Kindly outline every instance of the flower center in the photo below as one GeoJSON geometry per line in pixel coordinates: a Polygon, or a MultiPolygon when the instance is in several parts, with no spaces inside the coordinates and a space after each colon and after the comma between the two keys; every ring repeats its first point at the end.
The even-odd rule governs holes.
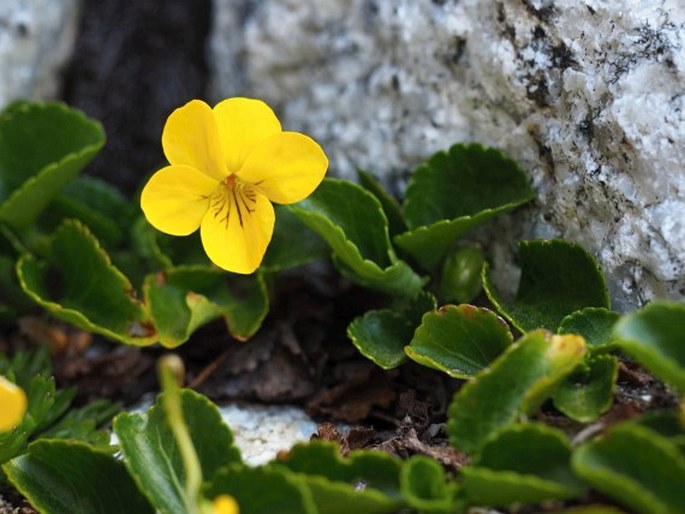
{"type": "Polygon", "coordinates": [[[255,210],[257,199],[256,193],[254,189],[251,185],[241,183],[234,174],[231,174],[219,184],[210,197],[210,209],[216,219],[225,224],[226,229],[228,230],[229,222],[236,217],[241,227],[243,227],[246,220],[255,210]]]}
{"type": "Polygon", "coordinates": [[[236,175],[232,174],[230,174],[224,181],[225,185],[228,190],[233,189],[238,181],[236,175]]]}

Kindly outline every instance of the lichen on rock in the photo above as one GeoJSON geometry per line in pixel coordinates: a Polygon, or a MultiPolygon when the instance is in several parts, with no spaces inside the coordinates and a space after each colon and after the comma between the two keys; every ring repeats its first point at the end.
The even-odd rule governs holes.
{"type": "Polygon", "coordinates": [[[682,107],[685,90],[685,4],[672,0],[631,1],[507,0],[488,2],[476,0],[417,2],[412,0],[284,1],[215,0],[215,21],[212,39],[215,95],[249,94],[279,105],[286,126],[312,134],[326,147],[334,172],[350,178],[356,165],[371,170],[396,192],[401,192],[411,168],[430,154],[457,141],[477,141],[503,149],[530,171],[539,199],[538,204],[501,221],[495,229],[481,231],[478,237],[489,242],[501,282],[516,283],[508,266],[516,238],[563,236],[584,245],[599,258],[608,277],[616,308],[624,310],[658,296],[685,298],[685,117],[682,107]],[[505,228],[512,235],[503,241],[497,235],[505,228]]]}

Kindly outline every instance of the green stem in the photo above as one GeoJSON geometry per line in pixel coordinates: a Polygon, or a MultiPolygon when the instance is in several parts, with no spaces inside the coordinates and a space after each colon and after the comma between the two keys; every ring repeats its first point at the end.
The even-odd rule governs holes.
{"type": "Polygon", "coordinates": [[[201,466],[184,418],[181,400],[179,383],[183,383],[183,365],[179,357],[175,355],[168,355],[160,359],[159,367],[160,382],[164,393],[162,399],[170,427],[178,445],[186,474],[185,490],[186,496],[186,513],[191,514],[199,514],[200,492],[202,480],[201,466]]]}

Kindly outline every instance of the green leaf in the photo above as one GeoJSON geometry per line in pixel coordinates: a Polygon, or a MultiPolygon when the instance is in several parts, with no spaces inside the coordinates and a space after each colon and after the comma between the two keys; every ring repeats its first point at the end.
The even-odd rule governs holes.
{"type": "Polygon", "coordinates": [[[77,219],[86,225],[100,241],[111,247],[118,245],[124,241],[133,219],[133,205],[114,187],[93,177],[82,176],[66,184],[62,193],[53,200],[45,214],[41,218],[41,225],[53,232],[64,219],[77,219]]]}
{"type": "Polygon", "coordinates": [[[604,278],[595,259],[580,246],[564,240],[557,239],[546,241],[523,241],[519,243],[519,258],[521,266],[521,278],[516,297],[512,302],[505,301],[498,296],[491,282],[487,265],[483,269],[483,283],[486,294],[497,310],[517,328],[523,332],[539,328],[556,331],[564,317],[586,307],[609,307],[609,298],[604,278]]]}
{"type": "Polygon", "coordinates": [[[268,296],[262,275],[239,276],[214,268],[199,266],[184,266],[170,269],[147,277],[144,284],[144,294],[156,326],[160,343],[169,348],[176,347],[186,341],[197,328],[213,319],[223,317],[232,335],[239,340],[247,340],[258,330],[268,310],[268,296]]]}
{"type": "Polygon", "coordinates": [[[484,445],[479,456],[474,460],[473,465],[462,468],[463,493],[471,505],[503,506],[518,503],[537,503],[548,500],[573,498],[583,494],[583,486],[573,474],[570,467],[571,446],[563,432],[537,423],[518,426],[513,426],[502,431],[484,445]]]}
{"type": "Polygon", "coordinates": [[[469,378],[488,366],[512,344],[513,337],[506,323],[490,310],[465,304],[459,306],[445,305],[435,312],[429,312],[424,315],[421,324],[416,330],[413,338],[405,351],[410,358],[420,364],[442,371],[455,378],[469,378]]]}
{"type": "Polygon", "coordinates": [[[554,510],[554,514],[625,514],[624,511],[617,508],[613,506],[603,505],[583,505],[562,510],[558,511],[554,510]]]}
{"type": "Polygon", "coordinates": [[[459,510],[458,489],[456,482],[447,481],[444,469],[437,460],[421,455],[414,455],[403,463],[400,475],[400,480],[402,495],[407,504],[420,512],[428,514],[443,514],[453,513],[459,510]]]}
{"type": "Polygon", "coordinates": [[[560,384],[553,396],[554,406],[567,416],[582,423],[587,423],[594,420],[609,409],[612,404],[615,384],[618,373],[618,358],[608,355],[600,355],[591,358],[580,364],[577,369],[560,384]]]}
{"type": "Polygon", "coordinates": [[[525,335],[457,392],[449,408],[447,430],[453,445],[467,452],[476,452],[490,436],[515,421],[519,415],[528,413],[550,396],[558,383],[573,370],[582,359],[585,352],[585,344],[581,337],[570,335],[563,336],[551,335],[547,331],[539,330],[525,335]]]}
{"type": "Polygon", "coordinates": [[[321,260],[327,259],[330,253],[326,242],[315,232],[309,228],[287,207],[275,205],[276,219],[273,236],[260,267],[264,272],[276,272],[321,260]]]}
{"type": "Polygon", "coordinates": [[[403,217],[402,211],[400,206],[396,199],[387,192],[380,183],[368,172],[358,168],[357,173],[360,185],[376,197],[380,203],[388,221],[390,235],[392,236],[406,231],[407,227],[403,217]]]}
{"type": "Polygon", "coordinates": [[[46,514],[70,514],[77,513],[100,514],[138,514],[153,513],[154,511],[139,491],[122,463],[111,454],[93,448],[83,443],[70,442],[58,440],[43,440],[32,444],[27,453],[14,459],[2,467],[9,480],[30,502],[40,512],[46,514]]]}
{"type": "Polygon", "coordinates": [[[335,179],[325,179],[316,191],[308,198],[289,208],[310,228],[319,234],[328,244],[334,252],[334,261],[345,276],[361,285],[402,297],[413,297],[419,293],[426,280],[415,274],[407,264],[396,257],[388,236],[388,223],[380,204],[374,196],[357,185],[347,181],[335,179]]]}
{"type": "Polygon", "coordinates": [[[49,425],[51,412],[59,411],[61,409],[53,409],[56,399],[56,391],[54,381],[51,377],[42,374],[38,374],[25,382],[17,382],[26,391],[28,403],[27,411],[20,425],[10,432],[0,433],[0,464],[18,455],[24,451],[32,435],[42,427],[49,425]]]}
{"type": "Polygon", "coordinates": [[[596,489],[633,511],[646,514],[672,514],[685,512],[685,457],[671,441],[646,428],[628,423],[613,426],[607,434],[583,445],[574,452],[572,463],[574,471],[596,489]]]}
{"type": "Polygon", "coordinates": [[[0,316],[0,320],[6,321],[8,325],[15,326],[17,316],[22,312],[29,312],[35,308],[35,304],[26,294],[19,283],[15,270],[16,259],[4,255],[0,255],[0,291],[2,292],[0,296],[0,304],[4,309],[4,313],[0,316]]]}
{"type": "Polygon", "coordinates": [[[392,369],[404,363],[407,359],[404,348],[412,339],[415,329],[420,323],[424,313],[435,309],[437,305],[434,297],[429,293],[423,292],[409,302],[405,308],[400,310],[384,309],[369,311],[362,316],[356,317],[348,327],[347,334],[360,353],[384,369],[392,369]]]}
{"type": "Polygon", "coordinates": [[[13,374],[16,378],[16,383],[24,389],[28,389],[29,384],[35,375],[41,374],[47,376],[52,375],[52,360],[50,348],[46,345],[42,345],[32,351],[18,351],[13,354],[11,358],[6,354],[0,352],[0,374],[4,375],[13,374]]]}
{"type": "Polygon", "coordinates": [[[649,429],[668,439],[677,446],[685,453],[685,415],[675,410],[656,410],[646,412],[639,416],[630,419],[627,423],[634,423],[649,429]]]}
{"type": "Polygon", "coordinates": [[[17,104],[9,111],[0,116],[0,220],[18,228],[29,226],[67,182],[75,178],[78,174],[92,159],[104,144],[105,138],[102,126],[82,113],[57,102],[31,104],[27,103],[17,104]]]}
{"type": "Polygon", "coordinates": [[[657,376],[670,384],[681,393],[685,394],[685,345],[683,341],[685,337],[685,304],[665,301],[655,301],[642,309],[624,317],[615,325],[614,334],[618,345],[627,353],[657,376]]]}
{"type": "MultiPolygon", "coordinates": [[[[41,437],[64,439],[76,439],[100,448],[107,449],[110,443],[110,434],[105,430],[98,430],[112,419],[121,409],[121,405],[104,399],[98,399],[80,408],[71,409],[54,424],[40,434],[41,437]]],[[[69,397],[68,407],[73,397],[69,397]]]]}
{"type": "Polygon", "coordinates": [[[13,372],[2,372],[10,380],[15,380],[26,391],[28,401],[27,412],[19,425],[11,431],[0,433],[0,464],[24,452],[28,443],[39,438],[53,438],[78,440],[95,444],[104,448],[109,447],[110,438],[108,432],[98,429],[114,415],[117,407],[105,400],[97,401],[77,409],[70,409],[71,403],[75,396],[75,389],[64,389],[56,390],[55,383],[48,370],[44,369],[29,377],[14,376],[13,372]]]}
{"type": "Polygon", "coordinates": [[[23,290],[36,302],[58,318],[82,328],[128,344],[149,345],[157,340],[148,309],[136,299],[130,282],[111,262],[109,257],[86,227],[76,221],[67,221],[59,228],[52,239],[46,261],[39,261],[29,254],[24,256],[17,262],[17,273],[23,290]]]}
{"type": "MultiPolygon", "coordinates": [[[[179,448],[167,420],[166,412],[162,406],[163,395],[159,396],[156,404],[145,413],[139,414],[122,413],[114,419],[114,431],[118,437],[126,466],[135,481],[155,508],[163,514],[184,514],[189,500],[184,492],[185,472],[179,448]]],[[[181,390],[181,397],[183,414],[205,478],[211,477],[221,466],[234,462],[240,463],[240,455],[234,445],[232,433],[223,422],[217,407],[206,398],[190,390],[181,390]]]]}
{"type": "Polygon", "coordinates": [[[442,270],[439,289],[440,297],[447,302],[467,303],[473,300],[480,292],[482,288],[481,272],[484,262],[484,256],[482,250],[477,247],[464,247],[456,250],[446,259],[442,270]]]}
{"type": "MultiPolygon", "coordinates": [[[[174,262],[162,249],[160,239],[167,237],[171,240],[176,239],[183,241],[189,240],[194,241],[198,244],[200,244],[199,238],[195,241],[196,236],[192,235],[184,237],[173,238],[157,231],[151,226],[142,215],[134,221],[131,231],[132,245],[136,253],[150,270],[156,271],[174,266],[174,262]]],[[[200,264],[208,265],[210,261],[206,260],[200,264]]]]}
{"type": "Polygon", "coordinates": [[[414,171],[407,189],[404,207],[405,218],[411,231],[395,236],[396,244],[417,259],[422,266],[429,270],[435,270],[455,240],[486,220],[526,203],[534,198],[526,173],[513,161],[498,150],[474,144],[468,145],[458,144],[453,146],[446,152],[438,152],[414,171]]]}
{"type": "Polygon", "coordinates": [[[204,492],[208,498],[212,499],[221,494],[227,494],[233,496],[239,504],[241,514],[318,514],[311,493],[305,483],[293,473],[285,469],[271,467],[251,468],[234,464],[219,469],[204,492]]]}
{"type": "Polygon", "coordinates": [[[612,341],[613,337],[612,331],[614,326],[621,316],[618,313],[605,308],[589,307],[570,314],[563,318],[559,324],[558,333],[563,334],[577,334],[583,336],[588,346],[588,350],[594,353],[600,353],[613,350],[615,346],[612,341]]]}
{"type": "Polygon", "coordinates": [[[307,444],[297,444],[284,459],[280,459],[277,464],[297,473],[310,489],[319,511],[328,514],[343,514],[351,512],[361,512],[369,514],[395,513],[401,505],[399,479],[400,461],[386,453],[375,451],[351,451],[346,459],[341,458],[336,445],[327,442],[315,440],[307,444]]]}

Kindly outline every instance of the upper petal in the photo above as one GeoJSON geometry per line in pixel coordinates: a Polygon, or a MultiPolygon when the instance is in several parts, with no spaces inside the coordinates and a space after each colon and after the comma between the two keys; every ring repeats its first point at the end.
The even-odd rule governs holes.
{"type": "Polygon", "coordinates": [[[259,267],[272,236],[275,219],[273,207],[267,198],[248,188],[242,190],[236,189],[228,189],[222,201],[212,200],[212,206],[203,218],[201,226],[201,237],[204,248],[208,256],[217,266],[232,272],[246,274],[252,273],[259,267]]]}
{"type": "Polygon", "coordinates": [[[303,134],[295,132],[280,132],[259,143],[248,155],[242,168],[237,174],[242,182],[252,184],[270,200],[275,203],[286,204],[297,202],[311,194],[322,180],[328,167],[328,160],[322,148],[311,138],[303,134]]]}
{"type": "Polygon", "coordinates": [[[171,165],[185,165],[190,166],[213,178],[220,180],[227,176],[219,135],[215,118],[211,108],[204,102],[200,100],[193,100],[173,111],[165,124],[162,136],[162,144],[165,155],[171,165]]]}
{"type": "Polygon", "coordinates": [[[270,136],[281,132],[281,125],[273,111],[269,106],[260,100],[237,97],[224,100],[213,107],[226,166],[230,173],[239,170],[248,154],[256,144],[270,136]]]}
{"type": "Polygon", "coordinates": [[[143,189],[141,196],[141,206],[147,220],[157,229],[168,234],[180,236],[188,235],[197,230],[208,208],[210,195],[220,184],[215,180],[210,178],[191,167],[178,165],[165,167],[154,174],[143,189]]]}

